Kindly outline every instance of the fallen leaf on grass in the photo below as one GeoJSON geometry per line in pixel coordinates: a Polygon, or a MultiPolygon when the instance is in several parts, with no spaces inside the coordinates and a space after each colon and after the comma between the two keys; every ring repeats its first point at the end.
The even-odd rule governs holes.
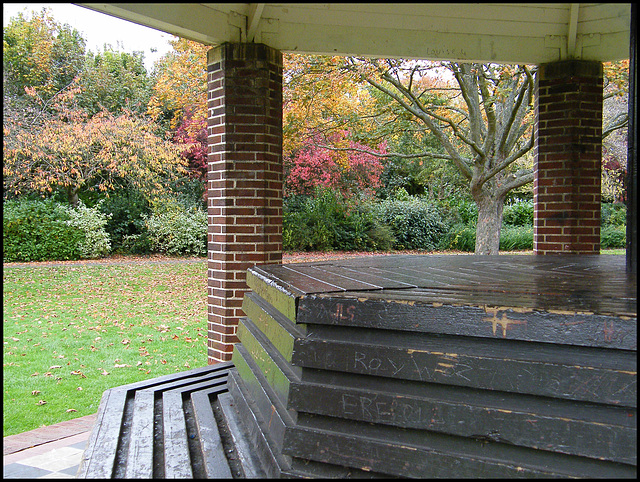
{"type": "Polygon", "coordinates": [[[38,405],[43,405],[47,403],[45,400],[40,400],[35,404],[38,405]]]}
{"type": "Polygon", "coordinates": [[[103,375],[109,375],[109,371],[108,373],[107,371],[103,369],[104,370],[100,373],[103,375]]]}
{"type": "Polygon", "coordinates": [[[81,391],[84,389],[81,387],[77,387],[77,389],[75,390],[81,391]]]}
{"type": "Polygon", "coordinates": [[[120,368],[127,367],[131,367],[131,365],[123,364],[114,364],[114,368],[120,368]]]}
{"type": "Polygon", "coordinates": [[[68,409],[67,408],[66,413],[77,412],[77,410],[75,409],[68,409]]]}
{"type": "Polygon", "coordinates": [[[58,365],[53,365],[55,366],[50,366],[49,370],[52,370],[62,368],[62,366],[58,365]]]}
{"type": "Polygon", "coordinates": [[[41,392],[38,390],[34,390],[30,393],[35,396],[36,395],[40,394],[41,392]]]}
{"type": "Polygon", "coordinates": [[[80,378],[86,378],[86,374],[85,376],[81,371],[71,371],[71,375],[78,375],[82,377],[80,378]]]}

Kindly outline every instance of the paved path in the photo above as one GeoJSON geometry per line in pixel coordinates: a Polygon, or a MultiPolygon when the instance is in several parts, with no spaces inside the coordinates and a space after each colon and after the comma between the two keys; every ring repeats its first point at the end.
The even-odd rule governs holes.
{"type": "Polygon", "coordinates": [[[81,459],[97,414],[93,414],[25,432],[3,438],[3,478],[9,479],[18,478],[75,478],[81,459]]]}

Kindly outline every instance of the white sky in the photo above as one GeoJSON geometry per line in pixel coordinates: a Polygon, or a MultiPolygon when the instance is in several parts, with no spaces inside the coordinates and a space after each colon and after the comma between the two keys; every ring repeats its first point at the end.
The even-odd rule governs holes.
{"type": "Polygon", "coordinates": [[[145,66],[150,73],[154,62],[171,49],[168,41],[175,38],[172,35],[126,21],[82,7],[76,5],[56,3],[49,4],[41,3],[3,3],[3,28],[8,25],[11,17],[17,16],[18,12],[25,11],[28,19],[32,17],[32,11],[39,12],[45,7],[51,10],[53,18],[59,23],[68,24],[77,29],[86,40],[86,49],[94,52],[103,51],[104,44],[110,44],[115,50],[128,52],[139,51],[144,52],[145,66]],[[152,48],[158,49],[155,53],[150,52],[152,48]]]}

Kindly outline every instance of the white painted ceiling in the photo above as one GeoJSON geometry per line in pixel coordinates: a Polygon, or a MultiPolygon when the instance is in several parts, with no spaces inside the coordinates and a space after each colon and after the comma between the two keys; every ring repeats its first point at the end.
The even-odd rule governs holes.
{"type": "Polygon", "coordinates": [[[464,4],[452,3],[350,3],[313,4],[182,3],[84,4],[78,5],[212,46],[225,42],[259,42],[285,52],[364,56],[387,58],[392,57],[485,62],[538,64],[569,59],[609,61],[629,58],[630,4],[605,3],[592,4],[532,3],[527,4],[485,3],[464,4]]]}

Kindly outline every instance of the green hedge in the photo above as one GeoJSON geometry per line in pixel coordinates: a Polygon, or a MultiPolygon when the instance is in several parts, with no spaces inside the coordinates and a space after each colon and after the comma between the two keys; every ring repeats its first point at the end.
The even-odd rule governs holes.
{"type": "Polygon", "coordinates": [[[601,249],[626,248],[626,226],[619,226],[610,225],[606,226],[601,226],[601,249]]]}
{"type": "Polygon", "coordinates": [[[283,249],[289,251],[310,251],[357,250],[366,251],[387,250],[392,248],[394,240],[389,228],[379,222],[369,203],[346,200],[339,192],[329,189],[318,189],[314,196],[295,196],[285,199],[283,222],[283,249]]]}
{"type": "Polygon", "coordinates": [[[64,260],[76,260],[82,257],[81,245],[86,239],[84,231],[70,224],[71,216],[68,210],[63,206],[51,200],[8,200],[3,203],[3,258],[5,262],[27,261],[64,260]]]}
{"type": "Polygon", "coordinates": [[[436,250],[440,249],[442,240],[449,230],[448,226],[441,211],[434,205],[424,200],[417,198],[411,198],[407,200],[390,199],[384,201],[375,206],[374,211],[382,224],[389,226],[395,239],[394,249],[436,250]]]}
{"type": "Polygon", "coordinates": [[[51,200],[5,200],[3,207],[3,261],[25,261],[70,260],[102,257],[110,252],[110,241],[105,229],[107,216],[99,211],[98,207],[88,208],[81,202],[73,208],[51,200]]]}
{"type": "MultiPolygon", "coordinates": [[[[501,230],[500,245],[500,251],[533,250],[533,226],[503,226],[501,230]]],[[[451,230],[448,234],[445,249],[461,250],[467,252],[475,252],[476,226],[470,226],[458,225],[451,230]]],[[[610,225],[601,227],[601,249],[626,248],[626,226],[612,226],[610,225]]]]}
{"type": "Polygon", "coordinates": [[[152,251],[173,255],[207,256],[207,238],[208,224],[207,213],[198,206],[186,206],[175,199],[168,198],[156,201],[153,207],[153,213],[149,216],[144,216],[146,228],[146,238],[152,251]]]}
{"type": "Polygon", "coordinates": [[[142,194],[136,191],[122,189],[113,194],[99,205],[101,211],[109,216],[105,228],[109,235],[113,251],[117,252],[138,254],[150,252],[150,247],[143,234],[146,230],[144,215],[151,215],[151,208],[149,203],[142,194]],[[132,236],[138,236],[136,244],[126,240],[132,236]]]}
{"type": "Polygon", "coordinates": [[[69,222],[70,225],[79,229],[84,233],[84,239],[78,246],[82,257],[91,259],[105,256],[110,252],[111,248],[110,238],[105,229],[108,219],[111,215],[100,212],[99,208],[99,204],[93,208],[87,208],[81,200],[76,208],[66,208],[71,218],[69,222]]]}
{"type": "MultiPolygon", "coordinates": [[[[504,251],[508,251],[529,250],[533,249],[533,226],[503,226],[501,230],[499,250],[504,251]]],[[[468,252],[475,252],[476,231],[476,227],[467,225],[457,225],[448,233],[446,248],[468,252]]]]}
{"type": "Polygon", "coordinates": [[[625,205],[620,203],[603,203],[601,206],[601,226],[607,226],[609,225],[614,226],[626,226],[626,215],[627,211],[625,205]]]}
{"type": "Polygon", "coordinates": [[[503,214],[503,224],[509,226],[532,226],[534,218],[534,205],[532,201],[521,201],[512,202],[504,205],[503,214]]]}

